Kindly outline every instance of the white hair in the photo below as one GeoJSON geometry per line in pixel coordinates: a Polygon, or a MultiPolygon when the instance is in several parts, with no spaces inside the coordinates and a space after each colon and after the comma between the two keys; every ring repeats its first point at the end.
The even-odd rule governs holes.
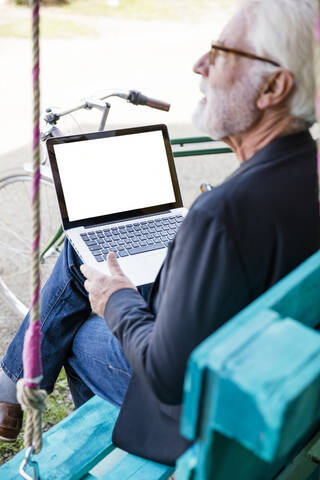
{"type": "MultiPolygon", "coordinates": [[[[295,90],[290,101],[290,113],[296,118],[303,121],[307,126],[311,126],[315,121],[315,89],[313,55],[313,35],[316,13],[311,0],[245,0],[244,7],[248,25],[248,39],[252,45],[256,54],[274,60],[293,74],[295,82],[295,90]]],[[[266,74],[276,71],[276,67],[266,63],[260,65],[266,74]]]]}

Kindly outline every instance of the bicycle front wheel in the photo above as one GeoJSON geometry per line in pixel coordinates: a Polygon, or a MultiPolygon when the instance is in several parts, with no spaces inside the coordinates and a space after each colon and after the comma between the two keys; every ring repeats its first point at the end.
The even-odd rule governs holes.
{"type": "MultiPolygon", "coordinates": [[[[32,233],[32,212],[31,203],[32,175],[29,171],[19,170],[3,174],[0,178],[0,295],[19,316],[24,317],[29,309],[31,302],[31,255],[32,233]]],[[[41,230],[40,251],[42,251],[55,234],[60,224],[60,217],[52,181],[51,179],[42,177],[40,181],[41,223],[41,230]]],[[[40,265],[41,280],[42,286],[49,276],[58,256],[58,249],[52,248],[40,265]]]]}

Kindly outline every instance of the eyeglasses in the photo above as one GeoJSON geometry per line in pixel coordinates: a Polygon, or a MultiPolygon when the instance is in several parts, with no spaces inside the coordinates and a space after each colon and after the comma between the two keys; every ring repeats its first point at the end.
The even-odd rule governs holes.
{"type": "Polygon", "coordinates": [[[236,49],[232,49],[227,47],[225,47],[219,44],[213,44],[212,43],[211,48],[209,55],[209,61],[210,65],[213,65],[216,57],[217,57],[218,53],[223,52],[238,55],[255,60],[257,60],[269,63],[275,66],[280,67],[280,64],[272,60],[259,56],[236,49]]]}

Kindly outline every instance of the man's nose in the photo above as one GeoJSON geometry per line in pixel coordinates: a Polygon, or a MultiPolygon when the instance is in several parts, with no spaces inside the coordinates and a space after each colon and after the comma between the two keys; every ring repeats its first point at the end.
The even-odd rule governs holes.
{"type": "Polygon", "coordinates": [[[209,74],[209,65],[210,67],[209,60],[209,52],[199,58],[199,59],[195,64],[193,68],[193,70],[194,72],[203,76],[208,76],[209,74]]]}

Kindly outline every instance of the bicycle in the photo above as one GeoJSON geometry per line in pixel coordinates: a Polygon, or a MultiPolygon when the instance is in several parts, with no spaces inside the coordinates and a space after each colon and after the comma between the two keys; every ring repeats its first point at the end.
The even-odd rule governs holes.
{"type": "MultiPolygon", "coordinates": [[[[22,318],[26,315],[30,301],[29,283],[30,277],[31,199],[32,173],[31,164],[25,164],[22,168],[6,172],[0,176],[0,295],[17,315],[22,318]]],[[[41,163],[40,193],[41,197],[41,223],[40,264],[42,284],[46,281],[56,261],[64,240],[56,199],[50,168],[46,156],[41,163]]],[[[43,143],[52,136],[59,136],[63,134],[56,126],[60,119],[82,109],[98,109],[101,113],[98,130],[103,132],[111,106],[106,99],[112,97],[117,97],[125,100],[134,105],[142,105],[166,111],[170,110],[170,105],[162,101],[149,98],[134,89],[129,91],[108,91],[98,97],[88,97],[77,104],[64,110],[50,108],[45,111],[44,118],[45,124],[50,127],[40,135],[43,143]]],[[[232,151],[227,148],[217,148],[213,149],[192,150],[173,152],[176,157],[195,155],[205,155],[213,153],[226,153],[232,151]]],[[[183,147],[192,143],[212,142],[209,137],[196,137],[171,140],[172,145],[183,147]]],[[[201,190],[209,188],[206,184],[201,190]]]]}

